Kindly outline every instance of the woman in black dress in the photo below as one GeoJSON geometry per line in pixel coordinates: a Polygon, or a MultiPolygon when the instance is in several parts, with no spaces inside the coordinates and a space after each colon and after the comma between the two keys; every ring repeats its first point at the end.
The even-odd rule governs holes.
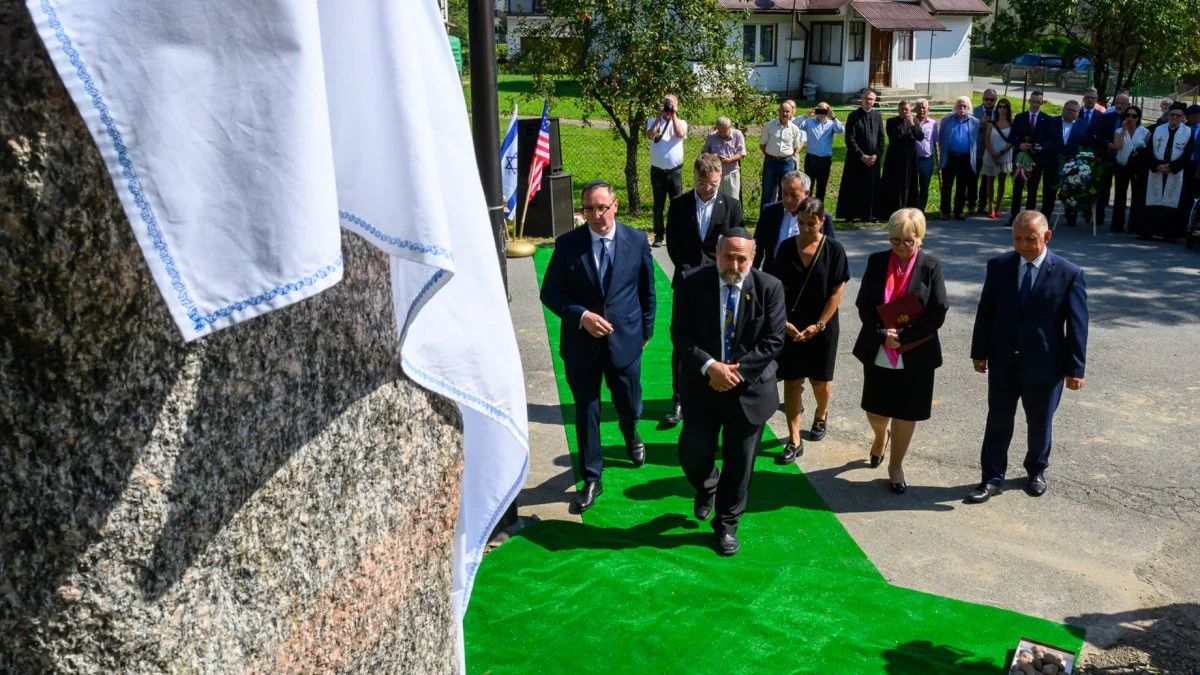
{"type": "Polygon", "coordinates": [[[802,399],[805,377],[811,383],[817,406],[811,432],[812,441],[824,438],[839,335],[838,308],[850,275],[846,253],[839,242],[822,234],[825,212],[822,199],[809,198],[801,202],[797,215],[799,234],[781,243],[770,272],[783,283],[785,294],[787,342],[778,360],[778,378],[784,381],[784,404],[790,438],[783,451],[776,459],[777,464],[790,463],[803,453],[801,434],[802,399]]]}
{"type": "Polygon", "coordinates": [[[856,303],[863,326],[852,351],[864,366],[862,405],[875,436],[869,455],[871,468],[882,462],[890,440],[892,454],[888,470],[891,489],[898,494],[905,493],[906,485],[902,465],[918,421],[929,419],[931,412],[935,369],[943,364],[938,332],[949,310],[940,259],[920,249],[926,229],[924,214],[915,209],[907,208],[895,211],[888,222],[891,250],[874,253],[868,259],[856,303]],[[922,307],[922,314],[902,328],[885,328],[877,308],[907,294],[914,294],[922,307]]]}

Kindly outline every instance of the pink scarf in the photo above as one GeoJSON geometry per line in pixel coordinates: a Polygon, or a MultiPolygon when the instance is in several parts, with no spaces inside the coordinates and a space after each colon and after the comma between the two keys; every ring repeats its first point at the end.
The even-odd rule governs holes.
{"type": "MultiPolygon", "coordinates": [[[[893,251],[889,258],[884,293],[884,305],[905,293],[919,250],[913,252],[906,266],[893,251]]],[[[898,365],[900,355],[899,351],[884,346],[885,354],[893,367],[898,365]]]]}

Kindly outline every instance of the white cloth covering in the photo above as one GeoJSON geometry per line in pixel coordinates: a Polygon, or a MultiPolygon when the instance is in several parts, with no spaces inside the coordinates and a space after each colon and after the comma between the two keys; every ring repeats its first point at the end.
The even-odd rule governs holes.
{"type": "Polygon", "coordinates": [[[154,277],[185,339],[191,340],[314,295],[342,278],[339,223],[391,255],[392,284],[404,371],[417,383],[456,402],[462,412],[465,441],[462,500],[456,534],[453,603],[461,622],[488,535],[523,483],[528,463],[527,411],[522,372],[484,198],[474,157],[466,106],[435,0],[385,2],[185,0],[27,0],[27,5],[57,69],[97,142],[154,277]]]}

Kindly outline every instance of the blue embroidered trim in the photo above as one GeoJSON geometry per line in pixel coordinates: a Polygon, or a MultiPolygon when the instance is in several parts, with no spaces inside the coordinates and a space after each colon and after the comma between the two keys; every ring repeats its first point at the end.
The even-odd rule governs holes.
{"type": "Polygon", "coordinates": [[[524,462],[517,479],[507,492],[503,501],[503,507],[495,510],[488,520],[487,526],[482,532],[474,550],[480,551],[480,559],[471,561],[467,568],[467,575],[469,583],[464,584],[464,597],[468,598],[482,557],[482,552],[488,540],[507,507],[515,498],[518,491],[522,488],[525,481],[530,461],[528,451],[524,457],[524,462]]]}
{"type": "Polygon", "coordinates": [[[504,423],[528,447],[528,437],[527,432],[521,430],[511,415],[492,403],[476,395],[464,391],[445,380],[431,375],[415,365],[407,357],[403,357],[402,361],[406,371],[420,379],[429,382],[446,391],[449,395],[457,400],[473,403],[504,423]]]}
{"type": "Polygon", "coordinates": [[[447,248],[404,239],[383,233],[371,224],[358,216],[345,210],[339,210],[340,218],[351,223],[370,236],[392,247],[410,250],[419,253],[442,257],[453,260],[454,256],[453,252],[447,248]]]}
{"type": "Polygon", "coordinates": [[[401,327],[400,336],[402,341],[407,333],[408,328],[414,314],[419,306],[422,302],[424,297],[441,279],[447,271],[440,269],[431,276],[415,297],[406,313],[404,321],[401,327]]]}
{"type": "Polygon", "coordinates": [[[343,259],[341,253],[335,261],[311,275],[231,304],[203,316],[190,295],[135,171],[126,146],[105,102],[80,55],[73,45],[49,0],[42,0],[41,7],[63,50],[76,72],[101,120],[117,154],[124,178],[155,248],[180,302],[193,322],[193,329],[198,332],[206,330],[218,321],[238,311],[313,285],[342,267],[343,259]]]}
{"type": "Polygon", "coordinates": [[[283,285],[229,305],[203,317],[203,321],[210,325],[236,312],[272,299],[311,286],[342,268],[343,264],[343,256],[339,254],[338,258],[332,263],[320,269],[313,274],[296,281],[283,285]]]}
{"type": "Polygon", "coordinates": [[[202,330],[206,327],[200,313],[190,295],[166,243],[128,155],[128,151],[103,99],[77,50],[73,46],[49,0],[42,0],[41,7],[63,50],[69,59],[92,102],[117,153],[122,172],[157,252],[171,281],[171,286],[177,293],[178,300],[187,310],[187,315],[194,323],[195,330],[202,330]]]}

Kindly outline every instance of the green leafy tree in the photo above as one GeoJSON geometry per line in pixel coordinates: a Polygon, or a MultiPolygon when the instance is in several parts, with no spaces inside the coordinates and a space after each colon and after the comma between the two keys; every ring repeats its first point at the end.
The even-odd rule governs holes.
{"type": "Polygon", "coordinates": [[[526,41],[515,65],[533,76],[535,92],[552,97],[556,78],[578,80],[583,97],[586,116],[601,111],[611,122],[614,135],[623,140],[626,148],[625,171],[629,208],[635,216],[640,210],[638,165],[641,143],[647,124],[666,93],[678,96],[683,119],[707,97],[718,97],[729,104],[729,115],[737,121],[757,120],[768,110],[769,100],[748,84],[749,71],[742,59],[740,41],[734,41],[737,14],[721,8],[715,0],[544,0],[546,20],[525,26],[526,41]]]}
{"type": "Polygon", "coordinates": [[[1087,54],[1095,68],[1095,86],[1102,94],[1131,87],[1140,77],[1174,79],[1200,71],[1200,0],[1011,0],[1009,11],[1013,19],[1012,29],[1024,36],[1055,35],[1067,38],[1073,52],[1087,54]]]}

